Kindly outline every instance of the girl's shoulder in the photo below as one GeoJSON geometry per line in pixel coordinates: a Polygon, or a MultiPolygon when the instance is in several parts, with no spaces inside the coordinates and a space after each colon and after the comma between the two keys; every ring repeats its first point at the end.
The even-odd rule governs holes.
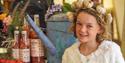
{"type": "Polygon", "coordinates": [[[65,52],[74,52],[78,50],[79,44],[80,43],[76,42],[75,43],[70,46],[71,47],[66,48],[65,52]]]}
{"type": "Polygon", "coordinates": [[[99,46],[99,48],[103,50],[104,51],[113,51],[111,52],[115,51],[120,50],[120,46],[115,42],[113,41],[106,40],[102,41],[102,42],[99,46]]]}

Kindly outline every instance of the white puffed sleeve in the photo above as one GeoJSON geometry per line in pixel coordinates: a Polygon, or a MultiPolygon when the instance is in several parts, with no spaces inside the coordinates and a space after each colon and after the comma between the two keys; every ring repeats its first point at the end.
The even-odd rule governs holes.
{"type": "Polygon", "coordinates": [[[69,52],[65,51],[62,57],[62,63],[69,63],[68,60],[68,53],[69,52]]]}
{"type": "Polygon", "coordinates": [[[114,52],[113,50],[114,54],[114,56],[115,58],[114,57],[115,63],[125,63],[121,50],[119,45],[115,44],[114,44],[113,48],[114,52]]]}

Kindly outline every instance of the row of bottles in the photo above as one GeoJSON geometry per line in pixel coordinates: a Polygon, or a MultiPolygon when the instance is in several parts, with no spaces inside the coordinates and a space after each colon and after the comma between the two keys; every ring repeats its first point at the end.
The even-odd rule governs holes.
{"type": "MultiPolygon", "coordinates": [[[[21,28],[23,29],[20,31],[18,25],[16,28],[14,32],[14,42],[15,40],[14,45],[12,48],[13,54],[12,54],[14,58],[22,60],[24,63],[45,63],[45,58],[44,60],[45,56],[44,51],[45,53],[44,49],[45,50],[44,46],[41,41],[38,37],[37,35],[32,28],[29,27],[25,20],[24,19],[24,24],[21,28]]],[[[38,15],[35,15],[37,18],[34,18],[35,23],[37,24],[38,23],[38,15]]]]}

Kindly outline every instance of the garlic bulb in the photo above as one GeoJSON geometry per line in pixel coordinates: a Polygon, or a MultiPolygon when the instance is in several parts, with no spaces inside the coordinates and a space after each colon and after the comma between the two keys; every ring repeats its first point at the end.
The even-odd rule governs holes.
{"type": "Polygon", "coordinates": [[[95,4],[93,2],[88,0],[84,0],[84,2],[83,2],[85,7],[90,8],[95,4]]]}
{"type": "Polygon", "coordinates": [[[79,2],[76,3],[77,7],[78,8],[82,8],[83,6],[82,2],[77,1],[79,2]]]}
{"type": "Polygon", "coordinates": [[[77,1],[74,1],[71,6],[72,8],[76,9],[77,8],[77,4],[76,6],[77,1]]]}
{"type": "Polygon", "coordinates": [[[111,24],[113,19],[111,14],[109,14],[111,13],[107,14],[107,21],[111,24]]]}
{"type": "Polygon", "coordinates": [[[101,14],[105,14],[106,13],[106,9],[99,5],[99,6],[96,7],[96,10],[101,14]]]}
{"type": "Polygon", "coordinates": [[[66,15],[69,21],[72,22],[74,18],[74,16],[72,12],[67,12],[66,15]]]}

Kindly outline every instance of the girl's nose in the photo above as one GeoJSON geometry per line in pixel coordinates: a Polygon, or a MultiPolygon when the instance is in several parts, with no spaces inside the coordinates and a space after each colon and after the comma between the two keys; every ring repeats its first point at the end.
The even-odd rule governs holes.
{"type": "Polygon", "coordinates": [[[86,26],[82,26],[80,30],[80,32],[84,33],[87,32],[87,27],[86,26]]]}

